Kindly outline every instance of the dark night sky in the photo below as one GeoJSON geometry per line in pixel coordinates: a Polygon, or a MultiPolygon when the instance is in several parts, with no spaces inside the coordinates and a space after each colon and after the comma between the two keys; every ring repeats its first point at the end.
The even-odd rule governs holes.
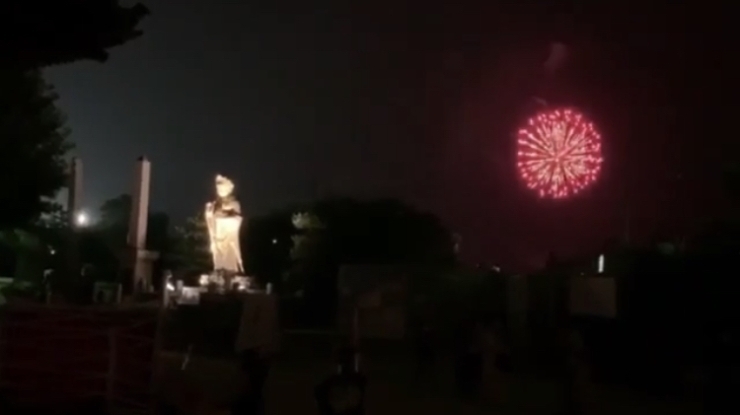
{"type": "Polygon", "coordinates": [[[645,241],[657,232],[678,233],[721,212],[719,171],[738,146],[726,117],[733,115],[736,65],[722,44],[730,33],[730,13],[694,7],[686,2],[659,10],[657,5],[630,11],[626,2],[601,2],[575,13],[556,13],[557,8],[533,7],[522,1],[515,8],[466,4],[413,7],[403,1],[311,3],[254,1],[247,5],[228,0],[146,1],[153,14],[143,22],[144,37],[114,50],[107,64],[79,63],[48,70],[49,78],[57,87],[85,168],[85,202],[92,207],[131,188],[134,159],[145,153],[152,162],[152,208],[167,211],[177,218],[196,213],[211,195],[212,177],[217,171],[233,177],[249,215],[327,194],[346,194],[359,197],[398,196],[435,213],[463,237],[463,249],[469,258],[496,261],[518,268],[539,265],[552,248],[566,255],[596,249],[609,237],[623,234],[626,200],[630,201],[632,237],[645,241]],[[518,183],[514,168],[513,134],[519,121],[536,109],[535,95],[556,103],[578,106],[594,118],[603,132],[607,161],[600,182],[581,196],[562,202],[537,200],[518,183]],[[551,40],[561,40],[569,46],[569,58],[559,72],[547,74],[543,67],[551,40]]]}

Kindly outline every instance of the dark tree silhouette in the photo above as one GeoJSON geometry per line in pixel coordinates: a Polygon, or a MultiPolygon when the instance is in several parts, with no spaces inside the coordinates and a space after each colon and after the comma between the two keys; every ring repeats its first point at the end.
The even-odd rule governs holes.
{"type": "MultiPolygon", "coordinates": [[[[80,230],[80,255],[83,262],[92,264],[102,273],[111,278],[118,274],[121,266],[121,259],[127,249],[127,241],[132,203],[130,194],[123,194],[106,201],[101,205],[97,219],[92,227],[80,230]]],[[[151,212],[148,218],[146,248],[158,252],[165,257],[172,246],[169,229],[169,217],[163,212],[151,212]]],[[[157,265],[164,266],[168,265],[160,261],[157,265]]]]}
{"type": "Polygon", "coordinates": [[[142,32],[136,28],[140,22],[149,12],[146,7],[138,3],[132,7],[120,7],[118,0],[7,0],[0,5],[0,60],[3,66],[24,70],[38,68],[81,60],[94,60],[102,62],[108,58],[107,49],[121,45],[140,36],[142,32]]]}
{"type": "Polygon", "coordinates": [[[245,235],[245,262],[250,273],[272,282],[289,269],[294,276],[306,276],[313,273],[332,274],[343,264],[396,264],[411,265],[451,264],[455,261],[454,242],[451,234],[434,215],[417,210],[396,200],[357,201],[350,199],[334,199],[320,201],[306,208],[280,211],[251,219],[245,235]]]}
{"type": "Polygon", "coordinates": [[[199,215],[188,218],[182,226],[175,226],[171,248],[167,256],[167,261],[173,268],[187,275],[197,275],[208,272],[212,269],[212,258],[210,252],[210,245],[208,231],[203,215],[199,215]]]}
{"type": "Polygon", "coordinates": [[[280,284],[282,274],[290,268],[290,252],[293,244],[292,237],[295,231],[291,222],[292,211],[285,210],[271,213],[267,215],[251,218],[242,233],[244,241],[242,245],[246,272],[250,275],[257,277],[261,282],[280,284]]]}
{"type": "Polygon", "coordinates": [[[337,199],[318,202],[312,210],[325,226],[323,234],[328,245],[327,253],[331,262],[337,264],[360,264],[364,263],[387,264],[441,264],[455,261],[453,237],[437,217],[432,214],[420,211],[397,200],[387,199],[364,202],[347,199],[337,199]]]}
{"type": "MultiPolygon", "coordinates": [[[[132,197],[128,194],[122,194],[103,203],[100,209],[100,217],[94,228],[101,233],[111,248],[119,252],[123,251],[127,245],[127,241],[132,207],[132,197]]],[[[148,249],[160,252],[165,252],[170,245],[169,218],[167,214],[162,212],[152,212],[148,214],[147,229],[147,234],[146,247],[148,249]]]]}
{"type": "Polygon", "coordinates": [[[306,307],[310,308],[317,320],[310,324],[324,324],[334,318],[337,298],[337,276],[341,265],[358,264],[383,264],[387,265],[443,267],[455,263],[454,242],[452,236],[436,216],[418,210],[397,200],[387,199],[383,200],[363,201],[348,199],[333,199],[320,201],[307,209],[294,221],[295,231],[293,239],[294,245],[291,251],[292,265],[285,282],[293,292],[303,292],[306,307]]]}
{"type": "Polygon", "coordinates": [[[28,226],[42,214],[52,210],[53,205],[50,201],[65,184],[67,167],[64,157],[73,146],[67,139],[68,131],[65,127],[65,119],[56,106],[57,96],[50,85],[44,81],[39,71],[0,70],[0,165],[0,186],[3,190],[0,196],[0,203],[3,207],[3,213],[0,217],[0,229],[28,226]]]}
{"type": "Polygon", "coordinates": [[[303,274],[319,273],[334,275],[340,265],[353,264],[449,265],[455,261],[454,242],[452,236],[437,217],[432,214],[421,212],[399,201],[390,199],[369,201],[360,201],[349,199],[333,199],[318,202],[308,209],[291,218],[295,227],[291,252],[294,273],[303,274]]]}

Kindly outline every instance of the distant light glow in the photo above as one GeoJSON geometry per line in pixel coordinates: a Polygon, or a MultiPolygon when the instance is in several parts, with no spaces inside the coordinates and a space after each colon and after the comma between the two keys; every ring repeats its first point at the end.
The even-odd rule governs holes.
{"type": "Polygon", "coordinates": [[[210,280],[210,276],[207,274],[201,274],[199,278],[199,285],[202,286],[206,286],[209,284],[210,280]]]}
{"type": "Polygon", "coordinates": [[[89,225],[90,219],[87,213],[85,212],[80,212],[76,215],[75,220],[75,222],[77,226],[83,227],[89,225]]]}
{"type": "Polygon", "coordinates": [[[278,243],[278,241],[275,237],[274,239],[273,237],[272,242],[273,245],[278,243]]]}
{"type": "Polygon", "coordinates": [[[604,272],[605,258],[605,257],[602,253],[598,258],[598,273],[602,273],[604,272]]]}
{"type": "Polygon", "coordinates": [[[574,195],[595,182],[600,172],[602,161],[601,137],[591,121],[578,111],[571,109],[550,109],[539,113],[528,120],[525,126],[519,130],[517,140],[517,165],[520,176],[528,188],[536,191],[540,197],[558,199],[574,195]]]}

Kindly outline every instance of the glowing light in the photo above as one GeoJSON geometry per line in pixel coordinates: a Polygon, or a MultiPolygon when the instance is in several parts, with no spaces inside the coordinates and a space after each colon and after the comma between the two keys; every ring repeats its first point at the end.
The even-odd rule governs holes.
{"type": "Polygon", "coordinates": [[[542,112],[529,119],[524,127],[519,130],[517,140],[517,165],[520,176],[528,188],[535,190],[542,198],[566,198],[576,194],[597,180],[603,161],[601,151],[601,137],[591,121],[577,111],[570,109],[555,109],[542,112]]]}
{"type": "Polygon", "coordinates": [[[90,221],[89,216],[84,212],[80,212],[76,215],[75,220],[75,222],[77,226],[83,227],[88,225],[90,221]]]}
{"type": "Polygon", "coordinates": [[[598,273],[602,273],[604,272],[605,258],[603,254],[601,254],[598,258],[598,273]]]}
{"type": "Polygon", "coordinates": [[[207,274],[201,274],[199,278],[199,285],[202,286],[206,286],[209,284],[210,280],[210,276],[207,274]]]}

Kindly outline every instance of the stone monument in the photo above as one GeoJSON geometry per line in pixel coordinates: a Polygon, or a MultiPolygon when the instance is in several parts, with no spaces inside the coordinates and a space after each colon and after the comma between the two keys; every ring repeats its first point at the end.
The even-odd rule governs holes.
{"type": "Polygon", "coordinates": [[[78,225],[76,221],[78,215],[81,211],[82,207],[83,177],[83,169],[82,162],[78,157],[74,157],[70,165],[70,170],[68,178],[68,202],[67,200],[68,222],[69,228],[74,228],[78,225]]]}
{"type": "Polygon", "coordinates": [[[241,225],[243,220],[240,203],[234,195],[234,183],[228,178],[218,174],[215,179],[215,185],[217,197],[214,201],[207,203],[205,207],[205,218],[209,233],[210,247],[213,263],[212,283],[216,279],[221,285],[228,282],[235,276],[243,274],[243,268],[239,237],[241,225]]]}
{"type": "Polygon", "coordinates": [[[80,271],[78,239],[77,226],[78,228],[77,218],[82,209],[83,181],[83,168],[82,161],[76,157],[71,161],[68,179],[68,198],[67,202],[68,222],[68,238],[67,261],[67,274],[73,276],[78,276],[80,271]]]}
{"type": "Polygon", "coordinates": [[[146,242],[150,188],[151,164],[144,156],[137,159],[130,220],[127,242],[129,254],[129,266],[132,273],[133,291],[146,292],[152,291],[152,272],[153,264],[159,257],[159,253],[146,250],[146,242]]]}

